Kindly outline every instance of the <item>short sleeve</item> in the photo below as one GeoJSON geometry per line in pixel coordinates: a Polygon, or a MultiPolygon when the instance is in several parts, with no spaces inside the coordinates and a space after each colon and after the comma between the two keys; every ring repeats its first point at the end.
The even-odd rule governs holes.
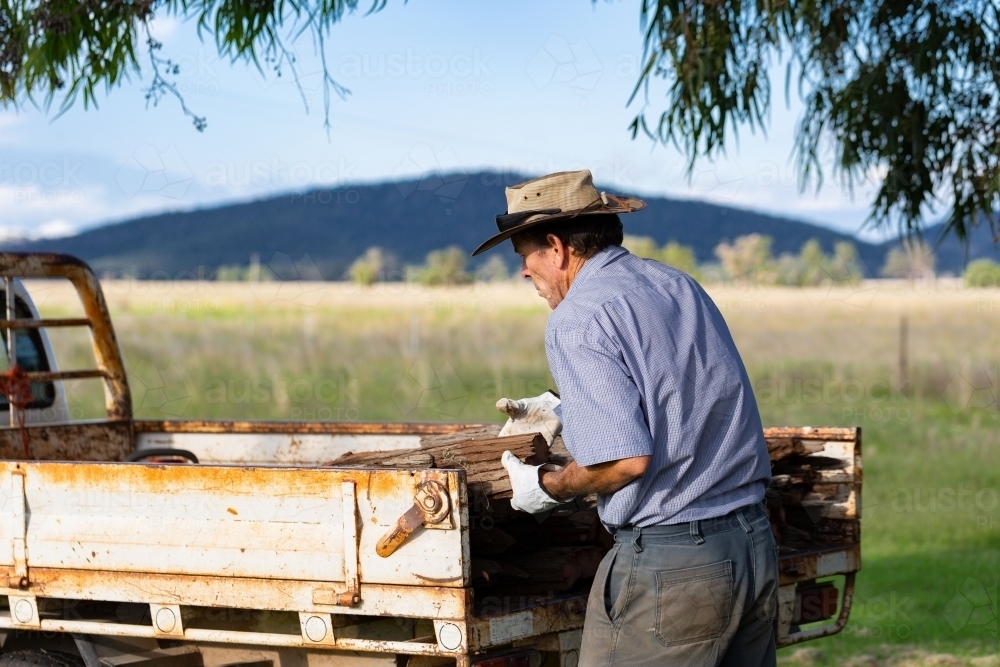
{"type": "Polygon", "coordinates": [[[640,393],[620,354],[615,352],[613,347],[581,332],[558,330],[547,331],[546,350],[551,371],[560,391],[564,441],[577,463],[584,466],[652,454],[652,440],[643,409],[640,393]]]}

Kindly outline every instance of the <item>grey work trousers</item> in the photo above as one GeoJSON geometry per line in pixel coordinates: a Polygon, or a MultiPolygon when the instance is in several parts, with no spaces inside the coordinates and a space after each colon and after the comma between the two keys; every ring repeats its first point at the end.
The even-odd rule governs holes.
{"type": "Polygon", "coordinates": [[[774,667],[776,660],[773,629],[778,582],[777,549],[762,504],[753,504],[717,518],[676,525],[620,529],[615,536],[615,544],[599,567],[589,596],[579,666],[587,667],[658,665],[677,666],[774,667]]]}

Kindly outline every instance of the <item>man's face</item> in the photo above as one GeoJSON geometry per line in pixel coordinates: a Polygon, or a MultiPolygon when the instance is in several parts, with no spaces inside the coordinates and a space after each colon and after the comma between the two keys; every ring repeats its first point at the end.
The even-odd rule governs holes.
{"type": "Polygon", "coordinates": [[[537,292],[548,304],[551,309],[555,309],[567,294],[572,277],[568,274],[567,249],[556,236],[550,235],[548,239],[556,241],[548,246],[540,246],[521,240],[513,241],[515,250],[522,259],[521,274],[524,279],[531,279],[537,292]]]}

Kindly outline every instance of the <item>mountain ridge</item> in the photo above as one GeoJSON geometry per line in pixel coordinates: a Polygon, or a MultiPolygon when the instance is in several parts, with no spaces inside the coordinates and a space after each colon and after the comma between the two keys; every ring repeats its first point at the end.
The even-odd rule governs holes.
{"type": "MultiPolygon", "coordinates": [[[[100,226],[66,237],[0,243],[7,250],[63,252],[79,256],[103,274],[169,278],[210,276],[221,266],[248,265],[253,257],[274,268],[298,266],[289,276],[284,268],[275,272],[281,277],[342,278],[349,264],[370,246],[380,246],[406,263],[421,263],[428,252],[454,244],[469,252],[496,230],[492,218],[504,208],[504,187],[529,178],[519,174],[485,171],[470,173],[430,174],[420,178],[286,193],[251,201],[144,216],[100,226]],[[308,257],[312,276],[301,275],[301,258],[308,257]]],[[[755,232],[773,237],[773,254],[797,253],[804,243],[815,237],[828,253],[839,240],[852,242],[868,275],[876,276],[887,252],[897,241],[875,244],[809,222],[695,200],[646,197],[647,209],[623,217],[626,234],[653,237],[660,245],[671,240],[692,247],[699,262],[713,261],[717,243],[755,232]]],[[[938,247],[938,271],[960,272],[965,253],[952,237],[938,247]]],[[[981,256],[1000,257],[990,237],[987,243],[977,231],[970,242],[970,260],[981,256]]],[[[511,267],[516,258],[507,243],[500,251],[511,267]]],[[[942,225],[933,225],[924,235],[932,239],[942,225]]]]}

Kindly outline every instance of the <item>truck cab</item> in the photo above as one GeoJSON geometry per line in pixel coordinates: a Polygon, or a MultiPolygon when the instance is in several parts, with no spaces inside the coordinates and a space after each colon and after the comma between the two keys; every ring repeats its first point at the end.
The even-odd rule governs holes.
{"type": "MultiPolygon", "coordinates": [[[[11,330],[0,328],[4,357],[6,364],[0,371],[5,371],[12,367],[11,356],[19,367],[28,372],[47,372],[58,371],[55,357],[47,332],[43,329],[20,328],[11,330]],[[12,330],[16,347],[12,352],[8,337],[12,330]]],[[[65,388],[62,382],[49,380],[31,383],[32,400],[26,408],[24,417],[27,424],[52,423],[70,421],[65,388]]],[[[12,278],[10,289],[6,284],[0,290],[0,302],[6,310],[5,319],[36,320],[40,317],[31,296],[20,280],[12,278]],[[12,303],[8,304],[7,293],[9,288],[14,296],[12,303]]],[[[13,413],[7,395],[0,393],[0,421],[15,426],[17,415],[13,413]]]]}

